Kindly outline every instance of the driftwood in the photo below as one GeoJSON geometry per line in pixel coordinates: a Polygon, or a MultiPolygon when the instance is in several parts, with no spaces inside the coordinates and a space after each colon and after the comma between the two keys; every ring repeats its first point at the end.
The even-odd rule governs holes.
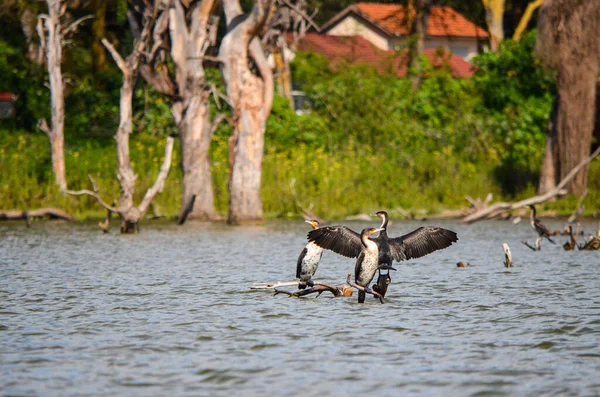
{"type": "Polygon", "coordinates": [[[344,296],[352,296],[353,292],[351,286],[345,284],[337,286],[322,282],[320,282],[312,287],[296,291],[298,292],[290,292],[288,291],[275,289],[274,295],[285,294],[291,297],[299,297],[311,294],[316,293],[318,298],[323,292],[331,292],[335,297],[344,296]]]}
{"type": "Polygon", "coordinates": [[[535,247],[529,244],[527,241],[523,240],[522,239],[521,243],[529,248],[534,251],[539,251],[541,248],[541,244],[540,246],[537,242],[540,241],[538,237],[538,240],[536,240],[536,246],[535,247]]]}
{"type": "Polygon", "coordinates": [[[596,234],[594,237],[594,235],[590,236],[589,240],[582,246],[579,247],[580,250],[600,250],[600,222],[599,222],[596,234]]]}
{"type": "Polygon", "coordinates": [[[577,244],[577,236],[579,232],[579,229],[580,225],[578,222],[577,227],[575,234],[574,232],[573,234],[573,229],[571,225],[568,225],[567,229],[570,237],[570,241],[566,242],[563,246],[564,249],[568,251],[574,250],[576,247],[579,248],[577,244]]]}
{"type": "Polygon", "coordinates": [[[600,152],[600,146],[587,158],[582,161],[565,176],[555,188],[546,193],[513,203],[501,202],[485,208],[467,216],[461,220],[461,223],[472,223],[484,219],[489,219],[509,211],[535,204],[541,203],[549,200],[555,197],[567,194],[567,190],[563,189],[577,174],[578,172],[593,160],[600,152]]]}
{"type": "Polygon", "coordinates": [[[370,294],[379,299],[380,303],[384,304],[384,300],[383,296],[376,291],[371,289],[368,289],[364,287],[357,284],[351,280],[351,277],[352,273],[348,273],[346,282],[352,287],[356,288],[360,291],[370,294]]]}
{"type": "Polygon", "coordinates": [[[75,221],[76,219],[69,214],[59,209],[53,208],[41,208],[36,210],[24,211],[16,210],[0,212],[0,220],[24,220],[27,222],[27,226],[30,226],[31,218],[42,218],[47,217],[53,220],[58,220],[75,221]]]}
{"type": "Polygon", "coordinates": [[[352,290],[350,286],[345,284],[339,285],[334,285],[320,281],[314,281],[312,287],[292,293],[284,290],[279,290],[278,287],[292,286],[296,286],[301,283],[297,280],[296,281],[269,283],[257,283],[251,288],[252,290],[265,289],[274,289],[274,295],[283,294],[287,294],[288,296],[299,297],[315,293],[319,296],[324,292],[331,292],[335,297],[344,296],[352,296],[352,290]]]}

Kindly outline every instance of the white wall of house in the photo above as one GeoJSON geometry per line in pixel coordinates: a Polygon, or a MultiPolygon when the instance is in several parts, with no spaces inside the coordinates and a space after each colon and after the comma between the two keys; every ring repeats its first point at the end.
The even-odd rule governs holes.
{"type": "MultiPolygon", "coordinates": [[[[381,34],[374,30],[367,24],[351,15],[349,15],[329,30],[326,34],[338,36],[347,36],[360,35],[377,47],[383,50],[389,50],[400,47],[405,44],[406,37],[391,37],[381,34]]],[[[425,48],[437,48],[442,47],[451,51],[458,56],[468,60],[478,53],[478,43],[477,38],[447,37],[427,37],[424,44],[425,48]]]]}
{"type": "Polygon", "coordinates": [[[388,38],[376,32],[361,21],[350,15],[345,18],[329,30],[327,32],[328,35],[341,36],[349,36],[360,35],[372,43],[377,47],[383,50],[387,50],[391,49],[388,38]]]}
{"type": "Polygon", "coordinates": [[[442,37],[431,37],[425,39],[425,48],[437,48],[442,47],[467,60],[478,54],[478,50],[477,39],[475,38],[442,37]]]}

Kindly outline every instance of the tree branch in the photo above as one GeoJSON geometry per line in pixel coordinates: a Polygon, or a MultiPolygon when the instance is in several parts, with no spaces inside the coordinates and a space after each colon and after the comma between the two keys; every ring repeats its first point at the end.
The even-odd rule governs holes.
{"type": "Polygon", "coordinates": [[[44,117],[43,119],[38,120],[37,127],[39,129],[42,131],[50,138],[52,134],[52,132],[47,123],[44,117]]]}
{"type": "Polygon", "coordinates": [[[92,191],[85,189],[77,191],[69,190],[68,189],[63,191],[66,194],[76,196],[87,195],[93,197],[97,200],[99,204],[103,206],[106,210],[114,212],[119,213],[118,209],[105,203],[100,196],[99,192],[95,183],[91,176],[92,175],[88,175],[94,191],[92,191]]]}
{"type": "Polygon", "coordinates": [[[129,67],[125,61],[122,57],[116,50],[110,42],[105,38],[104,37],[101,41],[102,43],[111,54],[111,55],[117,64],[119,68],[123,73],[127,75],[131,72],[129,67]]]}
{"type": "Polygon", "coordinates": [[[288,0],[281,0],[283,3],[296,12],[303,18],[313,27],[314,27],[317,32],[320,32],[320,29],[318,25],[314,22],[312,17],[309,16],[295,5],[288,0]]]}
{"type": "Polygon", "coordinates": [[[491,206],[475,212],[462,219],[460,223],[471,223],[486,218],[491,214],[496,212],[501,213],[524,207],[530,205],[544,202],[556,196],[566,195],[567,191],[563,189],[567,183],[571,181],[579,171],[592,161],[600,152],[600,146],[590,156],[582,161],[569,172],[560,182],[555,188],[544,194],[536,196],[514,203],[504,203],[506,202],[497,203],[491,206]]]}
{"type": "Polygon", "coordinates": [[[66,28],[61,32],[62,37],[64,37],[70,33],[75,32],[80,24],[84,21],[89,19],[93,19],[95,17],[92,15],[88,15],[78,19],[73,22],[66,28]]]}
{"type": "Polygon", "coordinates": [[[168,137],[165,149],[165,158],[155,182],[153,186],[148,190],[143,199],[141,204],[138,207],[139,211],[143,214],[145,213],[149,205],[157,193],[161,192],[164,186],[164,182],[167,176],[170,169],[173,149],[174,144],[174,140],[172,137],[168,137]]]}
{"type": "Polygon", "coordinates": [[[541,6],[544,0],[535,0],[530,2],[527,6],[525,11],[522,16],[512,38],[515,41],[519,41],[529,22],[530,21],[534,11],[541,6]]]}

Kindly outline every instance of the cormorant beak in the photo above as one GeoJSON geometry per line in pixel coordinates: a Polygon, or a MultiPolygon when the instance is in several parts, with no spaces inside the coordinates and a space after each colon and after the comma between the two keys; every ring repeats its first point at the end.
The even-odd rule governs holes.
{"type": "Polygon", "coordinates": [[[312,225],[312,221],[310,220],[305,220],[304,222],[312,225]]]}

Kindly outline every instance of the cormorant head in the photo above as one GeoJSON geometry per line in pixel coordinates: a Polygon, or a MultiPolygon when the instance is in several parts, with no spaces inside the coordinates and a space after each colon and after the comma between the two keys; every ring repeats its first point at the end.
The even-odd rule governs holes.
{"type": "Polygon", "coordinates": [[[318,229],[320,226],[320,224],[318,220],[305,220],[305,222],[311,225],[313,229],[318,229]]]}
{"type": "Polygon", "coordinates": [[[380,228],[376,228],[378,229],[372,228],[365,228],[367,229],[363,229],[361,233],[361,237],[363,237],[363,236],[367,238],[376,233],[384,229],[380,228]]]}
{"type": "Polygon", "coordinates": [[[382,219],[382,221],[381,228],[385,230],[387,227],[389,216],[388,218],[388,213],[385,211],[379,211],[374,214],[371,214],[371,216],[376,216],[382,219]]]}
{"type": "Polygon", "coordinates": [[[385,211],[379,211],[377,212],[373,215],[379,217],[383,220],[389,219],[388,218],[388,213],[385,211]]]}

